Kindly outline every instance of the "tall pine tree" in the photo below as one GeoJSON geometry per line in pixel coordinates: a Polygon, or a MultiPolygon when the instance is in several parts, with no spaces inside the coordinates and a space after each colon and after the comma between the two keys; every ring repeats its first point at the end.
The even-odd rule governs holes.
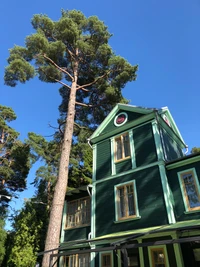
{"type": "MultiPolygon", "coordinates": [[[[41,81],[62,84],[62,89],[63,101],[62,105],[64,129],[64,136],[63,136],[58,178],[56,182],[55,190],[52,205],[48,230],[46,241],[45,250],[49,250],[58,247],[63,207],[68,180],[68,175],[69,161],[74,127],[77,123],[81,128],[85,124],[95,127],[117,102],[127,102],[122,96],[121,91],[127,82],[136,80],[137,66],[133,66],[120,56],[115,55],[108,43],[109,39],[111,35],[104,23],[95,16],[87,18],[79,11],[74,10],[70,11],[66,11],[62,10],[61,18],[57,21],[53,21],[47,15],[35,15],[31,21],[36,33],[26,37],[26,42],[25,47],[16,46],[10,50],[10,56],[8,60],[9,65],[5,68],[5,83],[10,86],[16,86],[18,81],[24,83],[37,75],[41,81]]],[[[45,254],[43,260],[43,267],[49,266],[49,255],[45,254]]]]}

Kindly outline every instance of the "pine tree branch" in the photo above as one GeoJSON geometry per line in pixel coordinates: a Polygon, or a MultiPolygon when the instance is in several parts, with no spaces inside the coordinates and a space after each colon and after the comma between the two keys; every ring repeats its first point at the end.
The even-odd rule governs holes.
{"type": "Polygon", "coordinates": [[[81,103],[79,102],[75,102],[76,105],[78,105],[86,107],[93,107],[93,105],[81,103]]]}
{"type": "Polygon", "coordinates": [[[66,74],[70,77],[73,82],[74,80],[74,79],[70,73],[57,65],[55,62],[44,54],[43,53],[43,57],[49,61],[50,63],[51,61],[51,64],[55,66],[57,69],[66,74]]]}
{"type": "Polygon", "coordinates": [[[86,87],[90,86],[94,84],[99,80],[103,78],[108,75],[111,71],[109,71],[107,72],[101,76],[100,76],[94,80],[94,81],[84,85],[78,87],[77,90],[79,90],[85,87],[86,87]]]}
{"type": "Polygon", "coordinates": [[[87,127],[81,126],[78,124],[74,122],[74,125],[79,128],[82,129],[89,129],[87,127]]]}
{"type": "Polygon", "coordinates": [[[68,88],[69,89],[71,89],[71,87],[63,82],[59,81],[61,80],[54,79],[55,81],[68,88]]]}
{"type": "Polygon", "coordinates": [[[80,85],[76,85],[78,86],[77,90],[81,89],[80,90],[87,92],[90,92],[90,90],[85,88],[82,88],[80,89],[79,86],[80,85]]]}

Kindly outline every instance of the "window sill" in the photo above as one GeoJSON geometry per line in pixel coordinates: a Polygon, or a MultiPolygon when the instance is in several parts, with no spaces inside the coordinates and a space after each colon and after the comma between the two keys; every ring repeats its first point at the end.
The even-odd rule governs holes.
{"type": "Polygon", "coordinates": [[[68,228],[65,227],[64,231],[65,230],[72,230],[86,227],[90,226],[90,224],[83,224],[85,225],[76,226],[68,228]]]}
{"type": "Polygon", "coordinates": [[[138,220],[141,219],[141,216],[137,216],[137,217],[125,219],[116,221],[113,222],[115,223],[121,223],[134,220],[138,220]]]}
{"type": "Polygon", "coordinates": [[[128,157],[117,160],[116,159],[114,163],[116,164],[126,160],[128,160],[132,157],[128,156],[128,157]]]}
{"type": "Polygon", "coordinates": [[[188,214],[200,212],[200,209],[196,210],[185,211],[184,214],[188,214]]]}

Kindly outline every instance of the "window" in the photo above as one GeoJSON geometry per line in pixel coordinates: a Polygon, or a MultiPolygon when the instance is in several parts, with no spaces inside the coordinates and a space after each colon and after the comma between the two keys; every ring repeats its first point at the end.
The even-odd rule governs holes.
{"type": "Polygon", "coordinates": [[[164,249],[162,248],[158,249],[160,248],[154,248],[156,249],[151,249],[151,253],[152,265],[154,267],[165,267],[166,265],[165,261],[165,257],[166,257],[164,253],[164,249]]]}
{"type": "Polygon", "coordinates": [[[111,252],[103,252],[101,253],[100,254],[100,267],[110,267],[114,266],[112,264],[113,261],[112,254],[111,252]]]}
{"type": "Polygon", "coordinates": [[[130,158],[130,146],[129,133],[124,133],[126,134],[122,134],[122,135],[115,138],[115,161],[124,160],[122,159],[130,158]]]}
{"type": "Polygon", "coordinates": [[[169,267],[167,252],[167,251],[165,246],[160,246],[158,247],[148,247],[148,250],[150,262],[150,267],[169,267]]]}
{"type": "Polygon", "coordinates": [[[115,200],[116,206],[116,220],[122,220],[137,217],[139,216],[137,201],[137,197],[135,181],[131,181],[131,182],[115,186],[115,192],[116,202],[115,200]]]}
{"type": "Polygon", "coordinates": [[[86,225],[90,224],[91,211],[91,207],[90,198],[88,197],[86,198],[84,198],[73,201],[68,202],[67,205],[67,213],[66,228],[71,228],[86,225]]]}
{"type": "Polygon", "coordinates": [[[90,267],[90,262],[89,257],[90,259],[90,254],[88,253],[86,254],[79,254],[67,256],[65,257],[64,264],[65,267],[90,267]]]}
{"type": "Polygon", "coordinates": [[[199,184],[195,169],[191,169],[181,172],[178,173],[179,181],[183,198],[186,211],[191,211],[200,210],[200,197],[199,184]]]}

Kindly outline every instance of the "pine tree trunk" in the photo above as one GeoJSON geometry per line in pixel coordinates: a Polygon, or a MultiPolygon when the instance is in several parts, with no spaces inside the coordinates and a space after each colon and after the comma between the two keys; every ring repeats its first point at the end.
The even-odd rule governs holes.
{"type": "MultiPolygon", "coordinates": [[[[45,251],[57,248],[59,245],[59,240],[61,228],[62,217],[63,209],[68,180],[68,170],[70,153],[72,141],[75,113],[76,92],[77,78],[77,74],[78,64],[76,64],[74,68],[74,80],[72,83],[69,102],[68,106],[68,110],[64,135],[64,138],[62,146],[60,163],[59,168],[59,173],[55,188],[55,190],[50,215],[50,219],[47,234],[45,245],[45,251]]],[[[49,257],[51,253],[45,253],[43,257],[42,267],[49,267],[49,262],[50,258],[49,257]]],[[[55,256],[54,262],[57,260],[55,256]]],[[[54,251],[55,254],[59,251],[54,251]]],[[[58,266],[55,263],[54,267],[58,266]]]]}

